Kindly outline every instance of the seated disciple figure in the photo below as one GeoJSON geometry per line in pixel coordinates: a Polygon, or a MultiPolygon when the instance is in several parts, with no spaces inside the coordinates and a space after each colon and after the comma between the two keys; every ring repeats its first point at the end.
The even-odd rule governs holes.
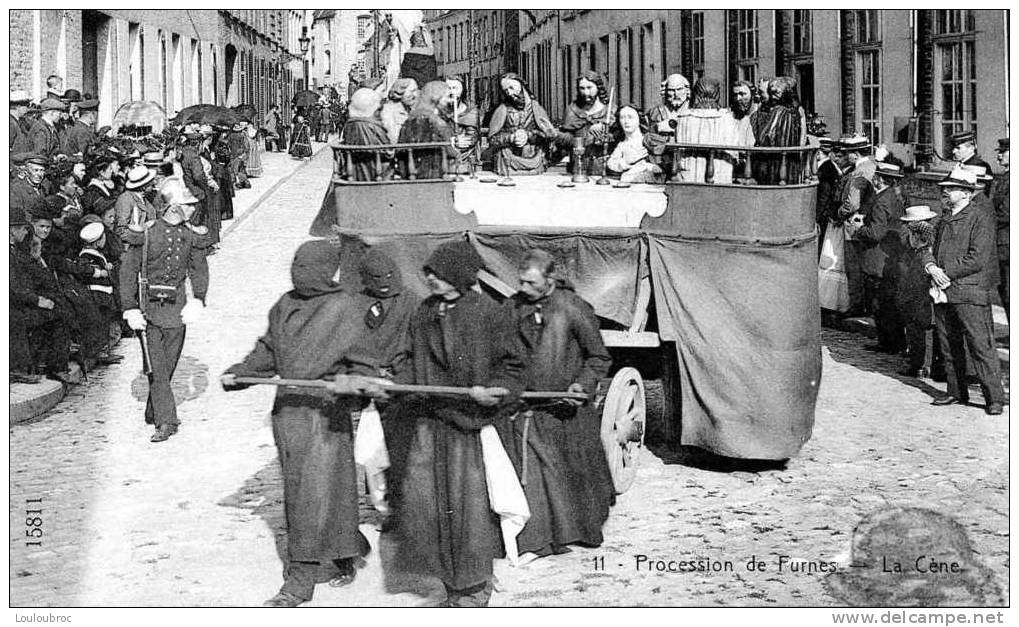
{"type": "Polygon", "coordinates": [[[417,101],[418,95],[418,86],[415,80],[410,78],[397,78],[390,90],[387,101],[383,104],[380,113],[380,119],[388,133],[391,143],[398,143],[401,129],[417,101]]]}
{"type": "Polygon", "coordinates": [[[644,135],[641,125],[641,118],[640,113],[634,105],[624,105],[618,110],[617,121],[621,130],[622,137],[609,157],[607,163],[607,169],[612,176],[619,176],[621,181],[631,183],[654,183],[661,182],[662,176],[662,171],[660,167],[649,160],[649,155],[644,143],[644,135]]]}
{"type": "MultiPolygon", "coordinates": [[[[728,109],[720,108],[720,83],[714,78],[701,78],[694,86],[692,103],[688,115],[680,119],[676,131],[678,142],[684,144],[718,145],[725,146],[751,146],[755,143],[749,126],[739,124],[728,109]]],[[[695,182],[733,183],[733,165],[738,157],[738,152],[722,150],[701,150],[685,148],[679,164],[681,180],[695,182]],[[712,175],[709,182],[707,175],[709,156],[711,157],[712,175]]]]}
{"type": "MultiPolygon", "coordinates": [[[[795,91],[796,84],[790,77],[778,77],[767,83],[768,94],[767,107],[763,105],[750,118],[757,147],[795,147],[803,145],[805,138],[803,118],[795,91]]],[[[753,162],[753,175],[759,184],[779,184],[782,180],[782,157],[779,153],[771,155],[755,155],[753,162]]],[[[785,183],[799,183],[801,178],[799,165],[800,157],[795,153],[789,153],[786,159],[785,183]]]]}
{"type": "Polygon", "coordinates": [[[679,74],[671,74],[661,84],[660,92],[662,102],[648,111],[647,116],[648,129],[644,137],[645,145],[652,157],[663,167],[669,165],[663,160],[669,158],[665,153],[665,144],[675,141],[675,130],[680,119],[688,114],[689,108],[690,90],[689,81],[683,76],[679,74]]]}
{"type": "Polygon", "coordinates": [[[545,110],[531,95],[528,87],[522,78],[514,73],[507,73],[499,80],[504,100],[494,112],[489,124],[489,144],[493,152],[496,172],[503,176],[514,175],[534,175],[543,173],[547,169],[546,147],[560,135],[545,110]]]}
{"type": "Polygon", "coordinates": [[[447,145],[443,148],[425,148],[413,150],[411,159],[411,151],[399,150],[398,155],[402,176],[406,179],[440,179],[449,170],[445,163],[451,163],[457,154],[453,144],[453,129],[439,113],[450,109],[453,102],[451,88],[443,81],[431,81],[423,87],[413,110],[401,130],[398,143],[416,143],[443,142],[447,145]]]}
{"type": "MultiPolygon", "coordinates": [[[[339,144],[373,146],[389,144],[390,140],[386,129],[376,115],[380,107],[381,97],[376,91],[361,87],[352,94],[348,109],[349,117],[341,130],[339,144]]],[[[340,164],[346,169],[348,176],[357,181],[371,181],[390,178],[392,169],[388,166],[391,155],[385,153],[377,161],[375,152],[355,152],[351,151],[344,156],[349,159],[349,164],[340,164]],[[381,171],[378,164],[382,165],[381,171]]]]}
{"type": "MultiPolygon", "coordinates": [[[[585,172],[591,172],[601,167],[601,163],[605,158],[607,142],[612,139],[609,123],[615,118],[615,107],[610,108],[610,96],[606,89],[604,78],[597,71],[582,71],[576,82],[577,93],[575,100],[567,105],[560,128],[561,133],[556,141],[560,148],[568,151],[572,149],[574,142],[582,142],[584,149],[583,166],[585,172]]],[[[574,171],[575,165],[571,159],[570,172],[574,171]]]]}
{"type": "Polygon", "coordinates": [[[467,101],[462,81],[456,78],[449,78],[445,80],[452,93],[452,107],[446,112],[442,112],[451,122],[454,133],[454,145],[457,149],[456,164],[456,172],[461,175],[472,171],[472,162],[476,163],[476,152],[480,139],[480,117],[478,109],[467,101]]]}

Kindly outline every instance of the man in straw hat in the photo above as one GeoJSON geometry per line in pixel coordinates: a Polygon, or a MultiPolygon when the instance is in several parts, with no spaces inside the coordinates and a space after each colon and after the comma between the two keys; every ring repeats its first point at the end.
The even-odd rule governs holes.
{"type": "Polygon", "coordinates": [[[151,442],[163,442],[178,431],[179,421],[170,382],[183,348],[186,324],[197,321],[203,309],[209,283],[209,276],[205,250],[208,244],[202,227],[191,227],[188,223],[197,201],[179,177],[165,180],[161,190],[166,208],[159,220],[142,225],[141,241],[129,247],[122,260],[120,279],[123,317],[135,332],[146,331],[151,368],[148,400],[145,412],[145,422],[156,426],[151,442]],[[187,300],[185,282],[190,279],[194,300],[187,300]]]}
{"type": "Polygon", "coordinates": [[[997,353],[995,348],[991,307],[991,291],[995,286],[995,235],[994,216],[987,208],[973,201],[974,194],[981,190],[974,172],[957,167],[940,184],[944,210],[937,228],[933,249],[925,258],[925,269],[938,289],[943,290],[945,301],[934,304],[936,333],[945,361],[948,393],[935,399],[932,404],[938,406],[969,403],[969,393],[965,382],[967,369],[966,347],[969,352],[984,395],[986,413],[999,416],[1003,410],[1004,396],[997,353]]]}
{"type": "Polygon", "coordinates": [[[125,189],[118,198],[115,205],[116,219],[116,233],[128,244],[139,243],[146,223],[156,219],[158,214],[155,208],[146,197],[146,193],[150,188],[156,176],[154,171],[142,165],[136,165],[126,172],[125,189]]]}
{"type": "MultiPolygon", "coordinates": [[[[870,157],[871,143],[864,135],[842,136],[837,145],[838,157],[849,169],[841,183],[838,214],[840,220],[845,220],[847,224],[862,223],[862,219],[871,212],[875,195],[873,181],[877,163],[870,157]]],[[[858,316],[867,314],[862,264],[862,249],[860,243],[852,239],[851,228],[847,232],[845,251],[845,269],[848,282],[850,303],[848,316],[858,316]]]]}
{"type": "Polygon", "coordinates": [[[866,301],[873,313],[878,336],[878,344],[871,348],[876,351],[895,354],[901,351],[905,342],[903,327],[899,320],[894,303],[895,292],[893,274],[885,268],[890,248],[900,245],[899,233],[904,207],[896,186],[903,177],[901,168],[893,164],[878,162],[872,183],[876,194],[870,212],[863,217],[863,225],[851,231],[860,248],[866,301]]]}
{"type": "Polygon", "coordinates": [[[9,150],[13,152],[23,152],[28,150],[27,135],[29,129],[24,115],[28,111],[31,99],[27,91],[21,90],[13,90],[10,92],[9,107],[9,150]]]}

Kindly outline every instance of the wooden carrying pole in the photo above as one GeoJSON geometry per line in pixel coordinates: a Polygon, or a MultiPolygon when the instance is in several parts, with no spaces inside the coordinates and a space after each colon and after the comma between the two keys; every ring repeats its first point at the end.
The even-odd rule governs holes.
{"type": "MultiPolygon", "coordinates": [[[[387,380],[368,377],[350,377],[368,384],[376,384],[388,393],[416,393],[430,395],[459,396],[468,396],[471,388],[463,387],[426,385],[398,384],[392,383],[387,380]]],[[[322,380],[288,379],[276,378],[248,377],[235,377],[235,381],[240,384],[253,385],[270,385],[288,387],[305,387],[329,390],[332,385],[332,381],[322,380]]],[[[560,391],[526,391],[521,394],[521,398],[527,400],[552,400],[565,399],[585,401],[590,400],[588,394],[560,391]]]]}

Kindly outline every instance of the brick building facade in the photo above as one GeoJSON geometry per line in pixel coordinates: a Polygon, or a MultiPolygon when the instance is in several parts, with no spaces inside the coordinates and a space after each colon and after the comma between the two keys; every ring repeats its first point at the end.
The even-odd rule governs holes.
{"type": "Polygon", "coordinates": [[[492,104],[499,102],[499,77],[506,72],[517,72],[519,67],[520,46],[519,11],[515,10],[428,10],[424,11],[423,27],[430,33],[440,76],[457,77],[463,81],[466,89],[484,112],[492,108],[492,104]]]}
{"type": "Polygon", "coordinates": [[[25,89],[37,100],[46,94],[46,78],[53,73],[64,78],[64,86],[100,98],[99,125],[109,124],[119,105],[136,100],[151,100],[161,105],[169,116],[190,105],[204,103],[227,105],[249,102],[263,111],[269,102],[285,102],[293,90],[300,62],[295,13],[290,10],[152,10],[128,9],[102,10],[38,10],[10,10],[10,89],[25,89]]]}
{"type": "Polygon", "coordinates": [[[592,68],[605,74],[621,102],[632,102],[646,109],[658,102],[658,84],[668,73],[681,72],[693,81],[702,76],[717,77],[729,85],[736,80],[781,75],[795,76],[805,110],[822,115],[831,134],[861,131],[908,162],[933,160],[947,152],[946,137],[965,128],[978,130],[978,151],[992,156],[997,138],[1008,135],[1008,10],[766,10],[740,9],[736,10],[554,10],[520,11],[520,68],[552,116],[559,116],[573,95],[575,78],[581,69],[592,68]]]}

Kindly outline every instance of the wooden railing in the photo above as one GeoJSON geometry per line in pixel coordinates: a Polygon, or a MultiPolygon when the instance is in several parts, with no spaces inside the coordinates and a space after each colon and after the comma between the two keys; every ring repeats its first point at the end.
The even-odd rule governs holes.
{"type": "Polygon", "coordinates": [[[713,184],[715,176],[715,160],[724,158],[718,153],[735,153],[737,157],[737,165],[741,166],[741,176],[737,176],[735,165],[733,183],[747,185],[786,185],[790,183],[807,183],[816,179],[815,154],[819,148],[812,146],[774,147],[756,147],[679,143],[667,143],[665,147],[667,157],[663,164],[666,170],[667,180],[672,183],[691,182],[701,182],[713,184]],[[705,172],[704,181],[687,181],[682,178],[682,160],[686,157],[697,157],[705,159],[705,172]],[[778,167],[773,180],[759,181],[755,176],[754,162],[775,164],[773,156],[778,156],[778,167]]]}
{"type": "Polygon", "coordinates": [[[450,154],[451,145],[447,142],[428,142],[424,143],[404,143],[369,145],[331,144],[334,154],[334,176],[348,182],[374,182],[408,180],[450,180],[456,176],[454,163],[455,157],[450,154]],[[431,164],[437,163],[439,168],[438,176],[420,176],[419,167],[425,159],[431,164]],[[367,180],[358,176],[357,165],[363,165],[372,171],[373,177],[367,180]],[[400,178],[393,178],[394,171],[400,178]]]}

